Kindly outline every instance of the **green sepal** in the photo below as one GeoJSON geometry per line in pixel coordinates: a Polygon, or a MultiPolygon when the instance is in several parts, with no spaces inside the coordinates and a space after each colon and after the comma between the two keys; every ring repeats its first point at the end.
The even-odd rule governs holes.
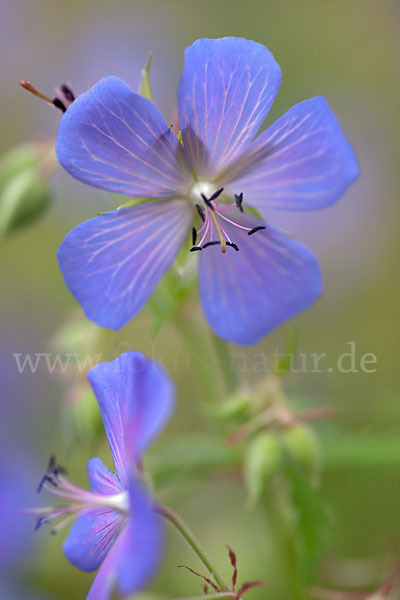
{"type": "Polygon", "coordinates": [[[147,62],[141,72],[140,78],[139,89],[139,93],[144,97],[148,99],[153,102],[153,97],[152,90],[150,82],[149,74],[152,62],[153,57],[153,53],[150,51],[147,62]]]}

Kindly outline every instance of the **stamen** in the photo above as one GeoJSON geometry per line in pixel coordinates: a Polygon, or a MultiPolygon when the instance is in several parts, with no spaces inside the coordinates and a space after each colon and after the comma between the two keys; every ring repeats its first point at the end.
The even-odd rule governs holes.
{"type": "Polygon", "coordinates": [[[69,86],[65,84],[62,84],[61,86],[61,90],[67,100],[72,103],[73,102],[75,101],[75,96],[73,92],[69,86]]]}
{"type": "Polygon", "coordinates": [[[201,251],[202,249],[202,247],[198,246],[193,246],[190,250],[190,252],[201,251]]]}
{"type": "Polygon", "coordinates": [[[56,96],[52,101],[53,105],[64,113],[65,113],[67,109],[63,102],[58,98],[56,96]]]}
{"type": "Polygon", "coordinates": [[[197,204],[195,205],[198,213],[203,222],[205,222],[205,217],[204,212],[202,208],[199,204],[197,204]]]}
{"type": "Polygon", "coordinates": [[[48,517],[42,517],[38,518],[36,523],[35,526],[34,531],[37,531],[43,524],[44,523],[50,520],[48,517]]]}
{"type": "MultiPolygon", "coordinates": [[[[210,246],[220,245],[221,242],[218,240],[212,240],[210,241],[205,243],[202,247],[204,249],[210,246]]],[[[229,241],[225,241],[226,245],[227,246],[231,247],[237,251],[239,251],[239,247],[235,244],[229,241]]]]}
{"type": "Polygon", "coordinates": [[[216,240],[211,240],[203,245],[202,248],[204,249],[210,246],[219,245],[220,245],[221,242],[216,240]]]}
{"type": "Polygon", "coordinates": [[[267,229],[266,228],[265,226],[257,226],[253,228],[248,232],[249,237],[258,231],[267,229]]]}
{"type": "Polygon", "coordinates": [[[44,94],[32,85],[28,80],[22,80],[18,83],[25,89],[46,102],[53,105],[64,113],[65,113],[69,105],[75,100],[75,96],[73,92],[69,86],[63,83],[57,91],[56,89],[57,96],[53,99],[44,94]]]}
{"type": "Polygon", "coordinates": [[[226,242],[227,246],[229,246],[233,248],[237,251],[239,251],[239,247],[234,243],[230,242],[226,242]]]}
{"type": "Polygon", "coordinates": [[[48,483],[57,488],[60,476],[60,475],[67,476],[67,470],[63,467],[61,465],[57,465],[55,455],[51,455],[49,461],[48,467],[46,472],[39,484],[37,491],[39,494],[45,484],[48,483]]]}
{"type": "Polygon", "coordinates": [[[207,199],[207,197],[203,194],[201,194],[201,196],[203,200],[208,207],[211,211],[214,211],[215,209],[211,202],[211,200],[207,199]]]}
{"type": "Polygon", "coordinates": [[[77,519],[77,514],[72,514],[70,515],[64,519],[53,528],[50,533],[53,535],[59,534],[59,530],[60,531],[72,522],[77,519]]]}
{"type": "Polygon", "coordinates": [[[240,195],[234,195],[237,208],[239,208],[240,212],[244,213],[242,205],[243,201],[243,193],[238,194],[240,195]]]}
{"type": "Polygon", "coordinates": [[[223,192],[224,188],[221,188],[215,192],[209,199],[209,202],[211,202],[219,197],[222,192],[223,192]]]}
{"type": "Polygon", "coordinates": [[[58,97],[52,99],[41,92],[36,88],[27,80],[21,80],[19,83],[22,87],[36,96],[48,103],[51,104],[62,111],[62,112],[66,112],[66,108],[62,101],[58,97]]]}
{"type": "Polygon", "coordinates": [[[212,226],[212,219],[210,218],[208,213],[207,212],[206,220],[203,225],[199,231],[199,233],[203,231],[204,229],[201,239],[198,244],[198,246],[202,246],[207,236],[208,232],[210,228],[210,222],[212,226]]]}
{"type": "Polygon", "coordinates": [[[197,232],[195,228],[193,226],[192,231],[192,245],[195,246],[197,237],[197,232]]]}
{"type": "Polygon", "coordinates": [[[236,222],[219,213],[218,212],[218,216],[222,218],[222,219],[240,229],[242,229],[246,231],[250,231],[251,229],[251,228],[243,226],[236,222]]]}

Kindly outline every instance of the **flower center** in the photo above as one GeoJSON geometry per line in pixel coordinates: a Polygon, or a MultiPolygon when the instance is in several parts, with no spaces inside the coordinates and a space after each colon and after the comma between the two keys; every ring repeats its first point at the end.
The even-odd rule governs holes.
{"type": "Polygon", "coordinates": [[[208,198],[212,196],[217,190],[216,186],[210,182],[206,181],[197,181],[192,187],[189,193],[189,197],[191,201],[195,204],[202,203],[202,195],[208,198]]]}
{"type": "Polygon", "coordinates": [[[221,204],[220,201],[223,188],[216,190],[214,185],[208,182],[198,181],[192,188],[189,194],[190,199],[194,202],[199,216],[202,222],[201,227],[197,230],[193,227],[192,234],[192,245],[191,252],[200,251],[210,246],[217,245],[221,245],[221,250],[224,254],[229,246],[236,251],[240,251],[238,245],[233,242],[228,232],[228,229],[236,228],[246,231],[249,236],[260,230],[265,229],[265,226],[247,227],[238,222],[227,217],[226,213],[233,210],[237,210],[243,214],[243,194],[235,195],[234,202],[221,204]]]}
{"type": "Polygon", "coordinates": [[[129,512],[129,496],[127,491],[119,491],[115,488],[116,493],[104,494],[83,489],[69,481],[66,476],[66,470],[56,464],[54,456],[52,457],[47,471],[39,485],[38,492],[45,489],[53,495],[65,501],[64,505],[57,507],[46,507],[25,511],[26,513],[36,515],[37,519],[36,530],[44,523],[52,521],[61,517],[65,517],[53,528],[52,533],[56,533],[76,518],[82,510],[102,508],[117,512],[122,516],[128,516],[129,512]]]}

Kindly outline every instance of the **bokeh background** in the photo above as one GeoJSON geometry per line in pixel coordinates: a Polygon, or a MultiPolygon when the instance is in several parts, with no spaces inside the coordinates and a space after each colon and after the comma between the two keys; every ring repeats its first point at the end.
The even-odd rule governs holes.
{"type": "MultiPolygon", "coordinates": [[[[25,140],[47,140],[55,136],[59,114],[19,88],[18,80],[27,78],[50,96],[54,87],[67,80],[79,94],[105,74],[121,76],[135,88],[150,49],[155,53],[151,74],[155,100],[168,120],[172,116],[185,47],[199,37],[241,36],[263,43],[272,51],[284,72],[281,88],[267,121],[273,121],[295,103],[315,95],[326,96],[355,147],[362,175],[335,207],[311,213],[271,214],[273,222],[296,235],[319,255],[325,278],[325,294],[313,308],[296,320],[300,352],[328,354],[321,373],[301,373],[290,379],[292,401],[336,406],[335,424],[360,446],[358,457],[349,463],[340,442],[326,444],[322,495],[332,514],[332,531],[318,577],[321,584],[342,587],[372,585],[385,575],[385,567],[397,553],[400,540],[400,404],[398,354],[399,336],[399,228],[400,86],[400,4],[395,0],[301,0],[129,0],[68,0],[0,0],[1,154],[25,140]],[[377,356],[376,372],[341,373],[335,366],[338,356],[348,351],[353,341],[357,363],[366,352],[377,356]]],[[[18,490],[15,506],[38,501],[31,496],[51,452],[56,452],[76,480],[84,482],[85,460],[94,453],[107,455],[101,436],[72,433],[70,420],[71,382],[41,365],[35,373],[19,374],[14,354],[54,352],[54,333],[80,309],[64,286],[56,261],[56,250],[64,235],[79,222],[119,203],[109,195],[86,187],[59,170],[52,175],[53,197],[51,207],[41,219],[1,243],[0,346],[0,425],[2,461],[8,465],[0,485],[9,488],[17,472],[27,488],[18,490]]],[[[183,515],[228,575],[225,543],[237,550],[242,579],[278,579],[275,589],[249,592],[249,598],[290,598],[278,581],[281,577],[268,527],[261,512],[245,510],[245,493],[237,481],[217,472],[201,485],[189,483],[169,492],[174,507],[183,515]]],[[[1,547],[16,547],[11,564],[7,564],[7,580],[21,587],[15,596],[58,600],[84,598],[93,577],[78,572],[63,557],[60,550],[62,536],[50,536],[44,528],[33,535],[33,522],[28,517],[22,526],[0,530],[1,547]]],[[[176,380],[179,392],[177,410],[166,437],[206,430],[210,426],[200,407],[204,393],[175,325],[165,323],[154,341],[149,334],[150,313],[146,311],[121,332],[108,334],[104,358],[111,358],[124,349],[141,349],[162,359],[176,380]]],[[[176,534],[170,531],[165,563],[147,598],[168,598],[200,594],[199,583],[175,567],[181,563],[199,566],[176,534]]],[[[283,348],[287,328],[281,328],[256,347],[245,351],[231,348],[246,358],[240,375],[248,384],[262,376],[251,368],[259,353],[269,354],[283,348]]],[[[189,319],[205,330],[195,295],[185,307],[183,319],[189,319]]],[[[4,600],[11,598],[13,592],[3,592],[4,600]]]]}

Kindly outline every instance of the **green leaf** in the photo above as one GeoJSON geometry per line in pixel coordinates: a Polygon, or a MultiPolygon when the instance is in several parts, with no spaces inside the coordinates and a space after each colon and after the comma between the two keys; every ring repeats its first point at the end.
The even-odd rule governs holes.
{"type": "Polygon", "coordinates": [[[147,62],[144,68],[142,69],[141,74],[139,88],[139,93],[143,96],[153,102],[153,96],[149,76],[149,74],[152,62],[153,56],[152,52],[150,52],[148,58],[147,62]]]}

